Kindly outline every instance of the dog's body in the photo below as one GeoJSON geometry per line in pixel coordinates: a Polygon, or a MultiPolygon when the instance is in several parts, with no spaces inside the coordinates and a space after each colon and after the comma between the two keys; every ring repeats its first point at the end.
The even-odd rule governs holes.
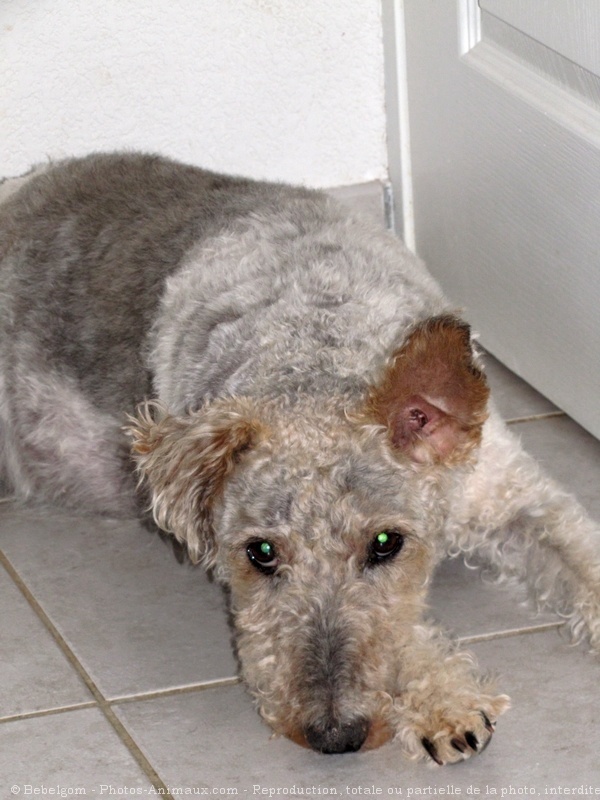
{"type": "Polygon", "coordinates": [[[159,526],[170,531],[230,589],[242,673],[266,720],[279,732],[326,753],[376,746],[396,734],[411,755],[427,752],[439,763],[462,759],[485,744],[508,701],[478,677],[469,657],[452,651],[441,634],[423,622],[426,587],[436,563],[447,551],[467,553],[503,575],[526,581],[535,600],[564,612],[574,633],[600,646],[600,531],[571,497],[543,475],[487,404],[487,388],[465,324],[458,320],[421,264],[394,237],[349,214],[322,193],[220,176],[151,156],[110,155],[65,162],[0,190],[0,480],[21,497],[114,514],[134,514],[144,502],[136,487],[124,421],[145,398],[157,398],[130,423],[134,451],[159,526]]]}

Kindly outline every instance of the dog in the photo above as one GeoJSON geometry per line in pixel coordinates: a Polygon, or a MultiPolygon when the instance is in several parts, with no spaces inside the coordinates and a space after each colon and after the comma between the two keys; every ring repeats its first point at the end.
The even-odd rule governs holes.
{"type": "Polygon", "coordinates": [[[99,154],[45,166],[0,189],[0,475],[6,489],[22,500],[121,516],[151,514],[157,526],[186,547],[192,561],[204,565],[228,588],[241,674],[263,718],[278,733],[324,754],[374,748],[393,738],[409,756],[443,764],[464,760],[486,746],[510,700],[426,618],[426,592],[437,563],[448,553],[465,554],[504,577],[524,581],[536,603],[564,614],[574,638],[600,647],[600,528],[523,450],[495,412],[473,336],[418,259],[395,236],[352,214],[322,192],[216,174],[150,154],[99,154]]]}

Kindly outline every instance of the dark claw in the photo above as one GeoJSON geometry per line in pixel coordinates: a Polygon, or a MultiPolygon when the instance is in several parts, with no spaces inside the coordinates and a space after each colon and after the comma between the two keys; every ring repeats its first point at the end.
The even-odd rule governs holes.
{"type": "Polygon", "coordinates": [[[477,752],[479,744],[477,737],[470,731],[467,731],[464,736],[467,743],[475,752],[477,752]]]}
{"type": "Polygon", "coordinates": [[[438,765],[442,766],[443,762],[439,758],[435,747],[432,742],[427,739],[424,736],[421,740],[423,746],[429,755],[438,765]]]}
{"type": "Polygon", "coordinates": [[[484,712],[480,712],[483,718],[486,729],[491,733],[494,733],[495,728],[493,724],[484,712]]]}
{"type": "Polygon", "coordinates": [[[457,738],[453,738],[451,741],[451,744],[454,749],[461,753],[464,753],[466,749],[466,745],[465,744],[462,740],[457,738]]]}

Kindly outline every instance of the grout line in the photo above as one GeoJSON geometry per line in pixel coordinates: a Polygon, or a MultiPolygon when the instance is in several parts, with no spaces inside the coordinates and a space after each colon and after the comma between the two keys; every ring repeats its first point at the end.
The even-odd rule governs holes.
{"type": "Polygon", "coordinates": [[[97,706],[102,712],[109,723],[154,787],[162,796],[173,799],[167,788],[144,754],[110,706],[110,705],[68,644],[4,553],[0,549],[0,563],[6,570],[29,604],[43,623],[56,643],[95,699],[97,706]]]}
{"type": "Polygon", "coordinates": [[[509,419],[504,422],[508,425],[512,425],[528,422],[544,421],[543,420],[559,417],[563,417],[567,416],[565,412],[560,410],[543,413],[509,419]]]}
{"type": "Polygon", "coordinates": [[[107,701],[112,705],[120,705],[134,702],[152,700],[181,695],[192,694],[218,688],[237,685],[241,683],[241,679],[237,676],[228,678],[216,679],[180,687],[144,692],[128,695],[116,696],[107,701]]]}
{"type": "MultiPolygon", "coordinates": [[[[121,705],[136,702],[146,701],[181,695],[193,694],[219,688],[241,684],[241,678],[234,676],[233,677],[210,680],[184,686],[143,692],[127,695],[120,695],[105,699],[108,706],[121,705]]],[[[100,705],[96,700],[85,702],[75,703],[63,706],[5,716],[0,716],[0,724],[27,719],[60,714],[68,712],[91,708],[96,708],[100,705]]]]}
{"type": "Polygon", "coordinates": [[[532,634],[553,630],[557,630],[564,626],[564,621],[555,621],[557,622],[542,623],[531,627],[510,629],[493,633],[478,634],[470,636],[459,637],[455,640],[462,645],[468,645],[476,643],[532,634]]]}
{"type": "Polygon", "coordinates": [[[84,702],[47,709],[42,709],[37,711],[25,712],[7,716],[0,716],[0,724],[40,717],[56,715],[68,712],[91,708],[97,708],[99,704],[95,701],[84,702]]]}

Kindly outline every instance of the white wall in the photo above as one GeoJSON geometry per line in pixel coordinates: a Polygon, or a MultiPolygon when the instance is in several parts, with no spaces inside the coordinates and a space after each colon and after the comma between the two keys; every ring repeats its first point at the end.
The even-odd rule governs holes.
{"type": "Polygon", "coordinates": [[[358,183],[386,177],[385,121],[380,0],[47,0],[0,0],[0,175],[16,175],[43,158],[87,153],[91,151],[136,148],[157,151],[217,170],[321,186],[358,183]]]}

